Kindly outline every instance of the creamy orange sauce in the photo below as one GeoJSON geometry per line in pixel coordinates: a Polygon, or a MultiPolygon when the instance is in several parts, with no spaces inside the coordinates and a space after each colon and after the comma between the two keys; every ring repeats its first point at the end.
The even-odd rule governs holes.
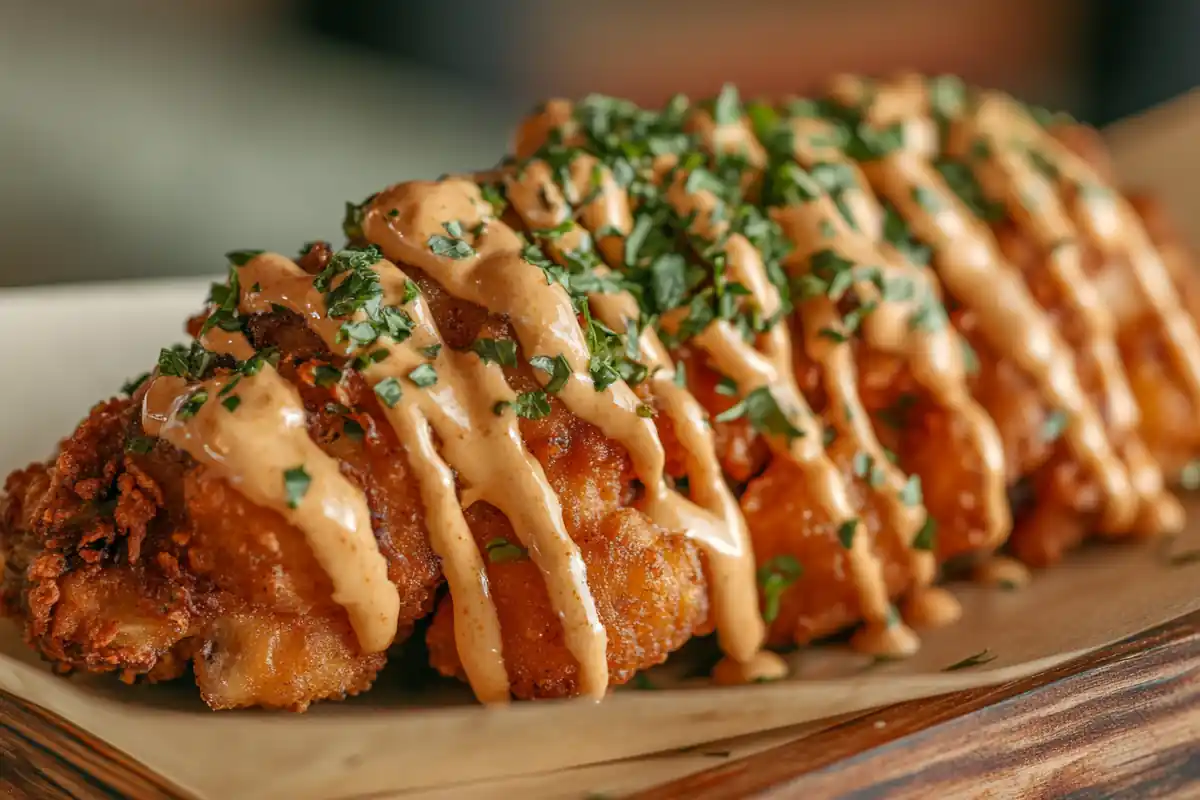
{"type": "MultiPolygon", "coordinates": [[[[787,324],[775,324],[752,345],[743,340],[740,332],[725,320],[716,320],[692,340],[708,355],[716,369],[733,381],[741,398],[765,387],[791,425],[803,434],[797,437],[768,436],[774,451],[802,466],[811,480],[817,497],[837,523],[855,519],[843,475],[822,449],[823,428],[805,401],[792,374],[792,346],[787,324]]],[[[879,560],[868,535],[854,536],[846,557],[867,626],[858,635],[857,644],[877,652],[906,653],[916,649],[916,636],[894,620],[879,560]]],[[[660,180],[669,180],[665,196],[679,217],[693,216],[692,234],[715,241],[728,232],[728,221],[712,219],[718,199],[706,190],[687,191],[687,174],[676,169],[673,157],[658,157],[654,168],[660,180]]],[[[733,234],[723,241],[729,277],[749,289],[749,299],[766,318],[778,311],[781,301],[755,248],[740,234],[733,234]]],[[[688,124],[713,151],[739,150],[751,164],[766,160],[760,145],[740,129],[716,125],[705,112],[692,113],[688,124]]],[[[518,155],[530,155],[554,129],[568,143],[577,142],[569,104],[555,100],[539,118],[525,123],[518,137],[518,155]]],[[[881,463],[888,463],[865,418],[850,430],[873,441],[881,463]]],[[[901,514],[908,529],[901,534],[909,537],[920,523],[909,521],[914,517],[906,508],[901,514]]],[[[843,378],[838,384],[857,403],[851,370],[848,385],[843,378]]],[[[619,214],[617,220],[608,222],[627,232],[629,222],[619,214]]],[[[935,570],[927,555],[923,572],[928,582],[935,570]]],[[[591,158],[583,155],[574,161],[589,161],[576,169],[590,171],[591,158]]],[[[615,193],[602,193],[611,208],[615,193]]],[[[606,251],[614,243],[601,241],[600,250],[606,251]]],[[[890,481],[888,489],[903,488],[890,481]]],[[[525,165],[526,172],[537,165],[525,165]]]]}
{"type": "MultiPolygon", "coordinates": [[[[648,379],[686,454],[690,488],[699,506],[668,489],[662,479],[649,493],[647,508],[651,518],[668,529],[683,531],[704,549],[708,557],[718,635],[723,649],[735,662],[750,663],[762,645],[766,630],[758,610],[754,558],[744,520],[720,469],[704,410],[686,389],[676,384],[674,367],[667,351],[652,328],[646,327],[639,334],[639,358],[652,373],[648,379]]],[[[627,197],[614,181],[609,170],[591,156],[581,155],[570,164],[574,196],[587,199],[594,174],[601,176],[598,194],[581,208],[582,223],[553,238],[536,236],[538,230],[552,230],[572,219],[572,209],[542,161],[527,163],[519,174],[507,178],[507,197],[525,224],[555,260],[565,265],[567,253],[594,248],[592,234],[602,230],[617,230],[619,234],[606,236],[603,249],[610,263],[619,263],[624,238],[631,230],[631,214],[627,197]]],[[[636,300],[627,293],[590,293],[587,302],[598,319],[613,331],[623,331],[639,318],[636,300]]],[[[609,271],[600,265],[594,271],[603,277],[609,271]]]]}
{"type": "Polygon", "coordinates": [[[1126,470],[1113,449],[1099,415],[1080,384],[1074,365],[1074,355],[1030,294],[1019,274],[1004,262],[990,228],[972,214],[928,162],[919,155],[902,149],[864,166],[873,186],[896,207],[912,228],[914,235],[933,249],[935,266],[946,287],[958,300],[977,314],[980,330],[994,350],[1009,359],[1034,379],[1051,405],[1069,416],[1064,439],[1074,454],[1096,477],[1106,498],[1105,525],[1116,530],[1131,523],[1137,511],[1137,499],[1126,470]]]}
{"type": "Polygon", "coordinates": [[[874,303],[876,308],[862,322],[863,335],[871,347],[905,357],[914,378],[937,403],[964,421],[984,473],[985,485],[982,497],[988,527],[983,538],[986,546],[999,546],[1006,536],[1012,523],[1006,494],[1004,452],[999,433],[984,409],[972,398],[966,384],[960,338],[950,325],[932,326],[913,324],[924,298],[933,296],[941,303],[941,287],[934,273],[913,263],[882,238],[883,209],[874,196],[861,169],[831,142],[831,125],[817,118],[798,118],[791,121],[796,161],[808,169],[820,163],[836,163],[851,171],[854,181],[842,193],[859,229],[855,232],[826,195],[804,206],[780,208],[772,214],[795,247],[790,263],[793,267],[817,250],[830,248],[860,266],[880,268],[886,281],[901,281],[912,287],[911,298],[885,298],[871,280],[857,280],[853,287],[861,302],[874,303]]]}
{"type": "MultiPolygon", "coordinates": [[[[434,445],[431,422],[453,462],[454,444],[472,433],[472,380],[485,387],[487,380],[469,365],[479,359],[442,350],[430,360],[419,349],[443,344],[420,295],[406,307],[415,324],[413,334],[401,344],[382,336],[370,349],[384,349],[389,355],[361,372],[372,388],[388,378],[400,382],[403,388],[398,402],[392,408],[381,402],[380,407],[403,444],[420,486],[432,547],[441,559],[454,601],[456,642],[467,677],[478,697],[485,702],[504,702],[509,698],[508,681],[502,655],[500,627],[490,593],[485,565],[459,504],[454,473],[434,445]],[[432,362],[439,380],[433,387],[419,388],[405,377],[420,364],[432,362]]],[[[323,295],[313,286],[313,278],[284,256],[264,253],[239,269],[240,284],[257,288],[244,292],[240,306],[246,313],[267,312],[275,305],[283,306],[305,318],[331,351],[349,354],[351,344],[337,341],[337,333],[344,321],[327,316],[323,295]]],[[[401,271],[385,261],[372,268],[380,279],[384,305],[399,305],[404,296],[406,278],[401,271]]]]}
{"type": "MultiPolygon", "coordinates": [[[[768,437],[774,450],[790,458],[802,468],[816,496],[838,525],[854,519],[860,534],[853,537],[846,555],[866,625],[856,636],[856,644],[875,653],[912,653],[917,647],[916,637],[897,623],[890,624],[891,605],[883,578],[883,569],[872,542],[855,516],[843,475],[823,449],[823,429],[795,383],[791,337],[786,323],[775,324],[759,338],[757,350],[742,339],[740,333],[724,320],[717,320],[697,336],[695,342],[709,355],[717,369],[734,380],[741,398],[760,388],[767,388],[790,423],[803,434],[790,440],[778,436],[768,437]]],[[[773,284],[769,281],[760,253],[740,233],[730,233],[726,219],[713,220],[718,200],[709,190],[687,191],[687,173],[678,169],[665,195],[677,214],[685,218],[694,215],[693,233],[710,241],[723,240],[728,276],[749,289],[749,298],[766,318],[778,313],[781,301],[773,284]]],[[[852,362],[826,347],[816,353],[826,373],[832,406],[842,405],[841,421],[854,417],[857,393],[852,362]]],[[[859,419],[847,425],[834,421],[844,431],[858,438],[865,436],[868,454],[872,443],[880,464],[890,465],[870,428],[866,413],[860,409],[859,419]]],[[[737,148],[749,138],[729,131],[726,125],[711,132],[714,142],[723,142],[726,148],[737,148]]],[[[892,468],[887,480],[898,493],[903,483],[892,468]]],[[[902,526],[909,522],[907,513],[898,514],[902,526]]],[[[746,145],[741,151],[753,155],[755,149],[746,145]]],[[[908,526],[914,533],[919,522],[914,520],[908,526]]],[[[709,117],[705,112],[697,112],[692,118],[709,117]]],[[[901,504],[889,502],[890,509],[901,504]]]]}
{"type": "MultiPolygon", "coordinates": [[[[828,194],[771,213],[795,248],[784,265],[799,275],[817,250],[827,249],[914,287],[906,298],[887,298],[870,279],[855,280],[848,291],[876,308],[862,320],[862,336],[872,348],[901,356],[930,397],[965,422],[985,473],[986,544],[998,546],[1010,527],[1001,441],[993,423],[967,392],[959,339],[950,326],[914,326],[925,300],[940,298],[941,284],[976,314],[992,348],[1033,377],[1051,406],[1069,415],[1064,441],[1100,485],[1106,502],[1102,524],[1106,531],[1159,530],[1182,524],[1182,507],[1164,491],[1162,471],[1135,435],[1110,443],[1104,421],[1121,434],[1136,432],[1139,414],[1115,348],[1116,329],[1128,317],[1151,313],[1193,403],[1200,408],[1200,336],[1183,309],[1170,274],[1130,205],[1116,192],[1098,201],[1080,187],[1104,186],[1089,165],[1048,134],[1006,96],[986,95],[954,124],[954,140],[942,142],[925,78],[910,74],[878,86],[853,75],[836,78],[830,93],[845,105],[863,105],[870,125],[903,125],[904,147],[860,167],[839,149],[824,119],[789,119],[799,165],[840,164],[854,178],[839,197],[856,224],[849,226],[828,194]],[[974,216],[929,163],[945,146],[957,155],[977,139],[990,143],[989,155],[971,163],[980,183],[1044,251],[1048,272],[1086,333],[1085,357],[1096,367],[1103,404],[1098,409],[1078,380],[1072,353],[1003,255],[988,225],[974,216]],[[883,212],[872,187],[896,207],[918,237],[933,248],[937,277],[882,240],[883,212]],[[1074,242],[1084,237],[1129,267],[1089,280],[1074,242]],[[1053,178],[1035,170],[1022,149],[1034,146],[1055,166],[1053,178]],[[1123,304],[1106,303],[1108,293],[1120,290],[1123,304]]],[[[669,352],[651,326],[640,331],[638,360],[648,367],[654,407],[666,416],[684,450],[691,499],[675,491],[664,472],[665,452],[641,399],[622,380],[598,390],[589,370],[590,350],[570,295],[522,256],[523,239],[497,219],[472,178],[398,184],[375,197],[362,215],[364,235],[389,258],[373,265],[386,306],[403,307],[413,325],[403,342],[382,336],[366,349],[387,354],[360,370],[371,387],[394,382],[401,391],[379,406],[403,445],[420,488],[432,545],[441,560],[454,602],[456,646],[468,679],[481,701],[500,704],[510,698],[500,628],[485,563],[463,513],[474,502],[487,502],[504,513],[541,574],[579,672],[580,692],[598,699],[608,689],[607,640],[578,548],[567,533],[558,497],[522,440],[514,412],[496,410],[517,398],[498,365],[446,348],[423,297],[404,302],[408,280],[396,263],[417,266],[451,294],[510,320],[525,357],[561,358],[570,369],[556,395],[571,412],[626,448],[643,489],[642,508],[658,526],[687,535],[705,550],[723,659],[713,675],[718,683],[744,683],[786,676],[785,662],[761,649],[765,635],[747,526],[720,468],[704,408],[676,380],[669,352]],[[451,237],[466,246],[452,258],[431,248],[432,237],[451,237]],[[419,386],[408,375],[423,364],[435,370],[437,382],[419,386]]],[[[383,651],[395,636],[400,602],[376,542],[365,495],[308,436],[305,407],[297,391],[268,364],[252,377],[229,373],[198,382],[156,374],[143,397],[142,425],[213,470],[253,502],[276,511],[301,531],[331,583],[364,652],[383,651]],[[284,477],[299,466],[307,482],[300,493],[284,477]],[[235,394],[241,403],[232,411],[219,400],[235,394]]],[[[904,618],[916,625],[946,624],[961,613],[952,595],[930,585],[937,571],[934,554],[911,546],[926,511],[901,499],[907,478],[887,457],[859,400],[853,350],[824,334],[843,325],[834,302],[824,296],[798,301],[802,348],[820,367],[831,426],[875,465],[869,489],[883,499],[884,527],[905,546],[914,583],[904,618]]],[[[796,383],[789,320],[780,320],[749,343],[733,324],[718,318],[692,340],[743,397],[765,389],[800,436],[765,435],[775,455],[795,462],[832,525],[856,520],[847,478],[825,450],[822,426],[796,383]]],[[[600,276],[620,268],[632,221],[631,199],[598,158],[582,153],[572,160],[566,196],[546,164],[537,161],[498,174],[522,223],[553,259],[564,266],[575,251],[595,249],[608,265],[593,270],[600,276]]],[[[674,214],[691,220],[691,235],[720,244],[728,278],[749,290],[739,302],[770,319],[783,303],[758,250],[717,211],[722,201],[706,189],[691,189],[674,156],[659,156],[654,173],[674,214]]],[[[332,318],[312,277],[282,255],[264,253],[237,267],[244,315],[290,308],[341,358],[359,354],[357,344],[338,336],[343,323],[368,317],[332,318]]],[[[893,615],[876,543],[860,529],[846,550],[846,561],[865,623],[853,642],[862,650],[899,656],[917,649],[916,635],[893,615]]],[[[709,112],[693,107],[684,124],[710,158],[734,153],[745,158],[744,189],[767,163],[767,152],[742,119],[719,124],[709,112]]],[[[570,102],[551,101],[518,131],[518,155],[529,156],[553,134],[570,144],[582,141],[570,102]]],[[[595,292],[585,300],[598,321],[622,334],[640,314],[631,294],[595,292]]],[[[255,353],[244,335],[213,328],[200,339],[205,348],[245,361],[255,353]]],[[[979,567],[979,577],[1012,586],[1025,582],[1029,572],[1009,559],[993,559],[979,567]]]]}
{"type": "MultiPolygon", "coordinates": [[[[1055,279],[1063,299],[1085,331],[1084,357],[1091,360],[1098,376],[1106,420],[1122,441],[1135,434],[1141,415],[1127,381],[1116,345],[1116,322],[1093,280],[1084,273],[1080,249],[1084,237],[1107,246],[1111,257],[1127,257],[1130,269],[1119,273],[1133,277],[1147,275],[1154,290],[1143,294],[1130,286],[1133,295],[1150,298],[1184,379],[1195,366],[1187,354],[1200,351],[1190,320],[1185,325],[1192,341],[1173,336],[1171,317],[1183,312],[1173,288],[1166,292],[1161,286],[1171,280],[1155,254],[1150,265],[1135,255],[1138,239],[1149,245],[1132,208],[1117,209],[1115,192],[1110,199],[1074,203],[1074,219],[1065,199],[1080,185],[1101,187],[1100,178],[1008,98],[989,93],[980,100],[972,113],[960,122],[959,150],[965,150],[967,142],[986,142],[987,157],[970,161],[986,195],[1003,201],[1010,217],[1042,248],[1048,273],[1055,279]],[[1035,157],[1057,173],[1057,179],[1035,168],[1035,157]],[[1132,222],[1140,230],[1131,235],[1125,231],[1132,222]]],[[[1139,518],[1131,531],[1148,533],[1173,520],[1183,521],[1180,503],[1164,491],[1162,471],[1137,442],[1131,442],[1121,454],[1140,502],[1139,518]]]]}
{"type": "Polygon", "coordinates": [[[365,497],[340,471],[337,462],[321,450],[308,436],[305,408],[295,388],[267,364],[256,375],[241,378],[227,396],[238,396],[240,403],[234,412],[222,405],[222,392],[234,379],[229,374],[192,384],[174,376],[156,375],[147,389],[141,414],[145,433],[165,439],[220,476],[251,501],[275,511],[303,533],[313,553],[333,584],[333,600],[344,607],[364,653],[384,651],[396,634],[400,600],[387,575],[387,562],[378,550],[365,497]],[[284,473],[301,465],[311,480],[299,501],[290,504],[284,473]],[[208,399],[191,417],[184,412],[199,392],[207,392],[208,399]]]}

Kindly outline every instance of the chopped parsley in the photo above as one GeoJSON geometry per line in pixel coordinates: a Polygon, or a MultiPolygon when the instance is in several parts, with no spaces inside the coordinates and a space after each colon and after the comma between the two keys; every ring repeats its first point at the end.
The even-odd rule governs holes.
{"type": "Polygon", "coordinates": [[[753,428],[761,433],[786,437],[789,440],[802,436],[803,432],[796,428],[787,418],[768,388],[764,386],[751,391],[744,399],[714,418],[719,422],[726,422],[744,417],[748,420],[753,428]]]}
{"type": "Polygon", "coordinates": [[[934,550],[936,542],[937,522],[932,516],[927,516],[925,521],[912,540],[911,546],[916,550],[929,551],[934,550]]]}
{"type": "Polygon", "coordinates": [[[969,376],[975,375],[979,373],[981,367],[977,353],[965,337],[959,336],[959,341],[964,372],[969,376]]]}
{"type": "Polygon", "coordinates": [[[497,363],[503,366],[515,367],[517,363],[517,345],[515,341],[508,339],[479,338],[472,343],[471,350],[475,353],[486,363],[497,363]]]}
{"type": "Polygon", "coordinates": [[[222,406],[230,412],[234,412],[241,405],[241,399],[237,394],[226,396],[221,402],[222,406]]]}
{"type": "Polygon", "coordinates": [[[940,159],[933,165],[948,187],[966,205],[973,215],[986,222],[995,222],[1003,219],[1005,215],[1004,205],[987,197],[970,167],[962,162],[948,159],[940,159]]]}
{"type": "Polygon", "coordinates": [[[342,377],[342,372],[335,367],[325,364],[317,365],[313,370],[313,379],[317,386],[328,388],[334,385],[340,381],[342,377]]]}
{"type": "Polygon", "coordinates": [[[432,359],[436,358],[442,349],[442,343],[436,343],[431,345],[419,348],[419,352],[426,357],[432,359]]]}
{"type": "Polygon", "coordinates": [[[914,474],[909,476],[904,486],[899,494],[899,498],[906,506],[913,507],[921,505],[923,501],[923,496],[921,479],[919,475],[914,474]]]}
{"type": "Polygon", "coordinates": [[[1047,443],[1051,443],[1057,440],[1066,429],[1069,423],[1069,417],[1066,412],[1057,409],[1048,414],[1042,425],[1040,433],[1042,441],[1047,443]]]}
{"type": "Polygon", "coordinates": [[[872,488],[878,488],[886,481],[886,474],[878,467],[873,456],[863,451],[855,452],[852,462],[852,468],[856,477],[864,478],[872,488]]]}
{"type": "Polygon", "coordinates": [[[843,547],[848,550],[852,548],[859,521],[852,518],[841,523],[837,529],[837,534],[839,541],[843,547]]]}
{"type": "Polygon", "coordinates": [[[488,561],[493,564],[509,563],[526,560],[528,556],[528,550],[502,537],[494,537],[486,542],[485,549],[488,561]]]}
{"type": "Polygon", "coordinates": [[[188,419],[195,416],[209,399],[209,395],[207,391],[203,389],[199,389],[191,394],[186,401],[182,403],[177,412],[178,419],[188,419]]]}
{"type": "Polygon", "coordinates": [[[802,566],[795,557],[789,554],[776,556],[766,561],[757,571],[757,581],[763,593],[764,599],[763,619],[770,624],[778,617],[782,594],[802,576],[803,572],[802,566]]]}
{"type": "Polygon", "coordinates": [[[389,353],[385,348],[381,348],[368,352],[357,354],[351,364],[353,369],[361,371],[366,369],[373,364],[381,362],[389,357],[389,353]]]}
{"type": "Polygon", "coordinates": [[[906,425],[909,412],[918,402],[917,396],[910,393],[901,393],[892,405],[876,412],[875,416],[889,427],[895,430],[902,430],[906,425]]]}
{"type": "Polygon", "coordinates": [[[533,356],[529,361],[533,367],[551,376],[549,381],[544,385],[545,391],[550,394],[556,394],[565,386],[571,375],[571,368],[565,356],[560,354],[552,358],[544,355],[533,356]]]}
{"type": "Polygon", "coordinates": [[[649,284],[655,309],[662,311],[673,309],[683,304],[688,288],[687,264],[682,254],[675,252],[666,252],[656,257],[649,265],[649,284]]]}
{"type": "Polygon", "coordinates": [[[455,220],[443,223],[443,227],[449,236],[435,234],[430,236],[427,242],[430,249],[435,255],[456,260],[460,260],[476,256],[476,251],[462,238],[463,232],[461,223],[455,220]]]}
{"type": "Polygon", "coordinates": [[[365,435],[365,431],[362,425],[357,421],[348,417],[343,417],[343,433],[349,438],[354,441],[361,441],[365,435]]]}
{"type": "Polygon", "coordinates": [[[890,203],[883,203],[884,214],[883,225],[883,237],[911,263],[918,266],[928,266],[931,259],[931,251],[929,247],[916,240],[912,235],[907,222],[890,203]]]}
{"type": "Polygon", "coordinates": [[[419,365],[409,372],[407,378],[419,387],[426,388],[437,384],[437,374],[432,364],[424,363],[419,365]]]}
{"type": "Polygon", "coordinates": [[[991,662],[998,657],[989,651],[991,650],[985,649],[943,669],[944,672],[950,672],[977,666],[991,662]]]}
{"type": "Polygon", "coordinates": [[[234,266],[239,267],[244,266],[256,257],[262,254],[263,250],[248,249],[246,250],[236,250],[226,253],[226,259],[234,266]]]}
{"type": "Polygon", "coordinates": [[[964,111],[966,104],[966,88],[962,80],[956,76],[946,75],[939,75],[928,79],[926,88],[932,113],[935,119],[943,124],[960,116],[964,111]]]}
{"type": "Polygon", "coordinates": [[[738,393],[737,383],[727,377],[722,377],[718,382],[715,388],[716,393],[724,396],[733,397],[737,397],[738,393]]]}
{"type": "Polygon", "coordinates": [[[1043,177],[1052,181],[1057,180],[1060,174],[1057,166],[1047,157],[1041,152],[1030,147],[1027,151],[1027,156],[1033,169],[1043,177]]]}
{"type": "Polygon", "coordinates": [[[147,372],[123,382],[121,388],[121,392],[126,395],[131,396],[149,379],[151,373],[147,372]]]}
{"type": "Polygon", "coordinates": [[[515,413],[520,417],[532,420],[540,419],[549,415],[551,410],[548,396],[545,391],[535,390],[518,394],[513,405],[515,413]]]}
{"type": "Polygon", "coordinates": [[[482,185],[480,190],[483,199],[489,203],[492,207],[494,217],[500,217],[508,205],[503,184],[499,183],[493,184],[489,183],[482,185]]]}
{"type": "Polygon", "coordinates": [[[1182,488],[1189,491],[1193,491],[1200,488],[1200,459],[1189,462],[1182,470],[1180,476],[1180,484],[1182,488]]]}
{"type": "Polygon", "coordinates": [[[278,349],[274,347],[268,347],[257,351],[254,355],[239,365],[239,372],[246,377],[251,377],[259,373],[264,365],[277,366],[280,358],[280,353],[278,349]]]}
{"type": "Polygon", "coordinates": [[[935,212],[943,208],[941,199],[937,192],[929,187],[918,186],[913,188],[912,193],[912,198],[917,205],[927,211],[931,212],[935,212]]]}
{"type": "Polygon", "coordinates": [[[407,305],[417,298],[420,293],[419,288],[415,282],[410,279],[406,279],[401,303],[407,305]]]}
{"type": "Polygon", "coordinates": [[[235,268],[230,266],[228,284],[213,284],[210,290],[209,301],[213,308],[197,334],[198,339],[214,327],[218,327],[226,331],[238,331],[242,328],[237,314],[240,295],[239,277],[235,268]]]}
{"type": "Polygon", "coordinates": [[[284,489],[288,507],[292,509],[296,509],[308,491],[311,483],[311,478],[302,464],[289,469],[283,473],[284,489]]]}
{"type": "Polygon", "coordinates": [[[394,377],[388,377],[377,383],[374,387],[374,392],[385,405],[389,408],[394,408],[401,398],[402,394],[402,388],[398,380],[394,377]]]}
{"type": "Polygon", "coordinates": [[[377,194],[371,194],[358,204],[349,201],[345,201],[345,209],[342,227],[346,238],[352,242],[366,238],[363,228],[363,219],[366,208],[375,198],[377,194]]]}
{"type": "Polygon", "coordinates": [[[741,113],[740,100],[737,88],[732,84],[726,83],[722,88],[713,105],[713,118],[717,125],[726,125],[733,124],[739,121],[741,113]]]}
{"type": "Polygon", "coordinates": [[[190,346],[176,345],[171,348],[165,348],[160,351],[157,367],[160,374],[173,377],[179,377],[188,380],[203,380],[215,361],[215,354],[207,350],[198,342],[193,341],[190,346]]]}

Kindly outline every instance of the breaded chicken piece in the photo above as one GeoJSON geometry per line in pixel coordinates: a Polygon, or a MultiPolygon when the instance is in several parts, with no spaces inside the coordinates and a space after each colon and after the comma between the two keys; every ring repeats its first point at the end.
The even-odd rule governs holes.
{"type": "MultiPolygon", "coordinates": [[[[203,698],[213,709],[258,706],[303,710],[312,701],[345,697],[368,689],[387,660],[385,652],[365,654],[303,534],[277,512],[254,504],[225,480],[165,442],[144,436],[138,411],[145,387],[129,399],[98,405],[51,462],[14,473],[8,480],[0,524],[4,611],[23,620],[28,642],[62,670],[118,671],[124,680],[179,678],[191,663],[203,698]]],[[[551,415],[522,423],[522,435],[561,499],[568,531],[580,546],[607,633],[613,683],[625,682],[638,670],[659,662],[691,636],[710,629],[706,579],[695,544],[654,525],[630,503],[636,500],[627,453],[554,400],[551,415]]],[[[322,370],[339,363],[293,312],[278,309],[249,319],[245,328],[255,349],[278,348],[278,373],[299,389],[308,417],[308,434],[366,496],[376,540],[400,603],[396,644],[433,608],[443,574],[430,546],[420,494],[406,454],[367,384],[349,368],[336,388],[321,378],[322,370]]],[[[520,698],[577,694],[575,661],[562,645],[562,626],[552,611],[538,570],[518,546],[509,521],[486,503],[475,503],[466,513],[473,535],[492,560],[489,570],[503,628],[513,693],[520,698]]],[[[450,346],[467,347],[481,331],[506,336],[506,322],[451,297],[414,269],[450,346]]],[[[451,675],[458,671],[448,594],[428,636],[435,667],[451,675]]],[[[311,272],[321,271],[330,256],[327,246],[317,245],[300,262],[311,272]]],[[[534,379],[526,365],[511,376],[515,385],[530,389],[534,379]]],[[[197,334],[203,316],[189,326],[197,334]]]]}

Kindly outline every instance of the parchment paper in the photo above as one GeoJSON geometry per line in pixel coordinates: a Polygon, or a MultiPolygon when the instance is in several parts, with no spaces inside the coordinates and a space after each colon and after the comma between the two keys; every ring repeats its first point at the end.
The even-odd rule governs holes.
{"type": "MultiPolygon", "coordinates": [[[[304,716],[256,711],[212,713],[201,704],[192,686],[125,687],[110,677],[58,678],[26,648],[12,624],[0,622],[0,688],[44,707],[135,758],[188,793],[200,798],[343,798],[532,773],[623,758],[788,726],[884,704],[1024,677],[1199,608],[1200,561],[1169,557],[1200,547],[1200,499],[1189,499],[1190,529],[1174,542],[1137,546],[1093,545],[1016,593],[956,585],[967,612],[962,623],[925,634],[922,653],[909,661],[878,664],[834,644],[792,654],[793,676],[784,682],[731,689],[714,688],[686,674],[703,655],[693,646],[649,676],[655,690],[618,689],[602,704],[579,701],[526,703],[499,710],[476,707],[463,687],[443,682],[420,692],[402,690],[394,672],[384,671],[375,690],[345,703],[318,705],[304,716]],[[946,667],[986,649],[995,661],[947,673],[946,667]]],[[[84,414],[90,402],[114,392],[125,377],[146,369],[160,345],[178,338],[182,321],[205,295],[202,282],[185,282],[0,292],[0,355],[9,375],[21,375],[0,394],[0,473],[40,456],[84,414]],[[72,353],[69,363],[46,358],[46,352],[72,353]],[[39,347],[25,347],[29,330],[38,330],[39,347]]],[[[1118,162],[1128,177],[1158,189],[1174,181],[1169,197],[1193,190],[1193,142],[1200,141],[1200,103],[1188,99],[1114,133],[1118,162]],[[1176,168],[1161,170],[1147,148],[1176,168]]]]}

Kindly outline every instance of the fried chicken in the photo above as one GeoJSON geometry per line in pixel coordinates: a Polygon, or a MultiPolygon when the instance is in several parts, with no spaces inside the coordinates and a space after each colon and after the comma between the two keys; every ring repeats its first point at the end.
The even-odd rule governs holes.
{"type": "Polygon", "coordinates": [[[802,644],[854,626],[853,647],[896,657],[918,648],[917,628],[954,622],[959,605],[936,581],[946,561],[1006,583],[1028,579],[1024,566],[1048,566],[1090,535],[1143,539],[1179,528],[1183,509],[1165,487],[1200,450],[1200,294],[1187,249],[1151,199],[1121,194],[1095,132],[1040,117],[1011,99],[946,78],[903,75],[882,82],[841,75],[823,98],[744,104],[731,86],[710,102],[677,98],[658,111],[603,96],[545,103],[519,128],[514,157],[489,174],[396,184],[346,209],[346,249],[315,242],[294,259],[257,251],[230,252],[231,276],[187,328],[196,344],[164,351],[156,370],[129,398],[98,404],[51,461],[12,473],[0,504],[0,600],[34,647],[59,669],[119,673],[124,680],[170,680],[191,671],[209,706],[296,708],[365,691],[422,620],[431,667],[469,682],[481,700],[595,696],[664,660],[691,637],[716,631],[726,659],[718,673],[739,680],[781,676],[784,665],[759,648],[802,644]]]}

